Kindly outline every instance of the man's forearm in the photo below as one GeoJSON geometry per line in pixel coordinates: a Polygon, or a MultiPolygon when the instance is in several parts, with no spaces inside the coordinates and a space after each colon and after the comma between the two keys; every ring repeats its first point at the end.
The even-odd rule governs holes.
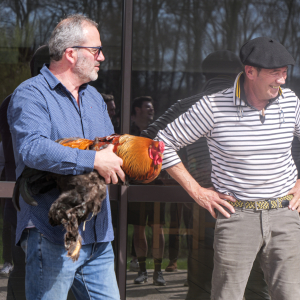
{"type": "Polygon", "coordinates": [[[202,188],[201,187],[193,177],[192,177],[183,164],[184,163],[180,163],[167,169],[166,170],[170,176],[176,180],[188,193],[195,201],[196,196],[197,198],[198,190],[202,188]]]}
{"type": "Polygon", "coordinates": [[[214,210],[215,208],[221,212],[225,217],[229,218],[230,214],[222,208],[225,207],[232,212],[236,211],[226,200],[236,201],[232,196],[225,195],[217,192],[211,189],[207,189],[200,186],[195,179],[191,176],[182,163],[180,163],[167,169],[167,171],[171,177],[173,177],[188,193],[195,201],[197,203],[201,206],[209,211],[214,218],[216,218],[216,214],[214,210]]]}

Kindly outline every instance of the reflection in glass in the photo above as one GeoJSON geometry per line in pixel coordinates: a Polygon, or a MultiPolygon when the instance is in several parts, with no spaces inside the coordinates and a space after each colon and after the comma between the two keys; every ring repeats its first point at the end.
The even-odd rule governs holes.
{"type": "MultiPolygon", "coordinates": [[[[154,99],[155,120],[142,135],[154,138],[158,130],[163,128],[203,96],[230,87],[233,83],[235,76],[241,69],[241,65],[229,75],[213,68],[220,66],[220,57],[211,55],[225,50],[236,56],[237,61],[240,47],[248,40],[260,36],[271,36],[279,40],[286,47],[296,60],[296,66],[289,68],[286,85],[300,95],[299,81],[299,43],[296,42],[299,29],[300,3],[281,1],[203,1],[191,0],[182,2],[151,0],[134,0],[133,29],[132,99],[144,95],[150,96],[154,99]],[[203,63],[210,57],[209,64],[203,63]]],[[[213,251],[214,221],[208,213],[191,203],[166,203],[164,224],[165,247],[162,269],[177,269],[177,272],[162,272],[167,285],[173,287],[167,290],[165,286],[158,290],[167,298],[190,299],[209,299],[213,251]],[[183,281],[188,278],[188,287],[183,287],[183,281]],[[182,269],[185,274],[181,277],[177,277],[182,269]],[[180,258],[185,261],[183,268],[180,262],[180,258]]],[[[205,136],[192,145],[180,150],[182,160],[197,181],[204,187],[212,186],[210,175],[211,169],[210,158],[205,136]]],[[[255,262],[245,293],[246,299],[255,293],[259,299],[269,299],[259,265],[255,262]],[[257,279],[257,287],[250,283],[257,279]]],[[[127,297],[145,297],[156,292],[149,285],[137,286],[133,284],[134,275],[129,270],[127,280],[127,297]]],[[[172,184],[172,180],[162,174],[160,183],[167,185],[172,184]]],[[[151,244],[151,232],[146,226],[146,237],[151,244]]],[[[129,232],[128,237],[131,242],[133,229],[132,225],[128,225],[129,232]]],[[[225,73],[233,66],[233,61],[229,59],[225,73]]],[[[159,299],[160,294],[155,294],[155,299],[159,299]]],[[[164,199],[155,199],[155,201],[164,201],[164,199]]],[[[185,202],[185,198],[178,201],[185,202]]],[[[292,155],[297,155],[296,150],[292,155]]]]}
{"type": "MultiPolygon", "coordinates": [[[[144,218],[144,215],[151,215],[154,207],[154,215],[157,219],[162,218],[161,213],[161,208],[163,204],[165,214],[163,227],[165,238],[165,244],[161,269],[166,285],[157,286],[153,284],[153,276],[155,272],[155,254],[160,241],[159,230],[151,229],[151,217],[149,225],[145,229],[145,236],[147,241],[148,251],[146,259],[147,281],[137,284],[136,279],[140,270],[139,266],[133,263],[132,256],[132,240],[134,229],[133,224],[128,224],[127,261],[127,272],[126,299],[130,300],[135,299],[206,299],[210,299],[211,279],[213,267],[213,241],[215,220],[211,217],[209,213],[194,203],[155,203],[133,202],[129,204],[128,215],[129,220],[133,214],[136,218],[144,218]]],[[[245,298],[258,297],[252,299],[269,299],[263,279],[263,275],[258,262],[255,261],[245,293],[245,298]]]]}
{"type": "Polygon", "coordinates": [[[133,29],[132,84],[132,98],[144,95],[150,95],[155,101],[154,105],[157,118],[166,111],[176,100],[197,94],[201,91],[205,79],[202,75],[201,63],[209,53],[220,50],[229,50],[238,55],[238,51],[243,43],[248,40],[260,36],[271,36],[276,38],[286,47],[296,60],[298,64],[289,70],[287,85],[293,89],[296,93],[300,94],[299,86],[297,82],[300,75],[299,64],[299,45],[296,41],[299,30],[300,5],[299,1],[287,2],[282,0],[270,1],[218,1],[206,0],[202,1],[192,0],[179,2],[155,0],[134,0],[133,29]]]}
{"type": "Polygon", "coordinates": [[[14,90],[21,82],[30,77],[29,66],[28,64],[34,52],[39,46],[47,43],[50,33],[58,22],[67,15],[79,12],[86,15],[98,23],[103,45],[103,49],[106,59],[101,65],[99,73],[99,79],[92,84],[101,92],[114,95],[117,109],[117,113],[121,107],[121,101],[120,97],[121,93],[121,50],[122,28],[122,0],[98,1],[83,1],[79,0],[69,1],[63,1],[59,0],[49,1],[40,0],[36,1],[2,1],[0,5],[0,24],[1,28],[0,39],[0,77],[2,85],[0,91],[0,102],[14,90]]]}
{"type": "MultiPolygon", "coordinates": [[[[46,55],[40,55],[33,65],[29,63],[36,49],[47,43],[50,34],[58,22],[67,15],[77,13],[82,13],[99,23],[99,29],[106,60],[101,64],[98,79],[92,84],[99,92],[114,95],[116,114],[121,110],[121,52],[122,30],[122,8],[123,2],[119,0],[89,1],[73,0],[69,1],[61,0],[46,1],[42,0],[34,1],[0,1],[0,79],[1,83],[0,92],[0,105],[7,96],[11,94],[18,85],[31,76],[30,67],[36,76],[44,63],[50,62],[46,55]]],[[[20,247],[15,247],[13,242],[15,229],[12,225],[13,221],[12,216],[16,219],[16,212],[13,207],[9,208],[11,214],[6,213],[2,206],[1,221],[0,219],[2,240],[0,253],[4,252],[4,256],[0,255],[0,263],[9,262],[12,254],[15,267],[7,286],[7,276],[2,278],[1,283],[3,295],[7,293],[8,299],[15,299],[20,300],[25,299],[24,284],[25,263],[24,253],[20,247]],[[11,239],[10,236],[10,228],[12,228],[11,239]],[[6,220],[9,223],[7,227],[6,220]]],[[[112,204],[114,225],[118,215],[118,208],[112,204]]],[[[75,299],[70,292],[68,300],[75,299]]],[[[12,205],[10,198],[7,201],[12,205]]]]}

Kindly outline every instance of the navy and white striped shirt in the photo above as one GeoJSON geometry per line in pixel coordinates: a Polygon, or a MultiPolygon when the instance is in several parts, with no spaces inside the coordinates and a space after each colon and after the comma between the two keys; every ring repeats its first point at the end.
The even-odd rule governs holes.
{"type": "MultiPolygon", "coordinates": [[[[93,171],[95,151],[89,151],[69,148],[53,142],[59,138],[78,137],[92,139],[112,134],[114,130],[108,114],[105,102],[96,89],[86,84],[81,86],[79,92],[80,110],[74,97],[49,70],[45,65],[41,70],[41,74],[22,83],[14,92],[8,108],[8,120],[12,136],[16,166],[16,177],[18,178],[26,165],[29,167],[61,174],[71,174],[75,175],[93,171]]],[[[20,196],[20,204],[21,210],[18,214],[16,241],[18,242],[22,232],[30,220],[46,238],[55,243],[63,244],[65,230],[61,226],[52,227],[48,221],[48,212],[51,205],[59,195],[58,189],[54,189],[47,193],[38,195],[33,198],[39,203],[36,207],[26,204],[20,196]]],[[[80,227],[80,233],[83,239],[83,244],[113,241],[113,233],[109,197],[107,196],[103,203],[101,212],[90,220],[86,222],[85,231],[83,231],[83,223],[80,227]]]]}
{"type": "Polygon", "coordinates": [[[261,112],[247,104],[242,98],[240,81],[242,73],[237,76],[233,87],[209,96],[205,96],[193,105],[189,110],[167,126],[164,130],[160,130],[157,135],[157,139],[164,141],[166,145],[163,163],[163,168],[168,168],[177,164],[181,161],[176,153],[180,148],[193,143],[203,136],[207,138],[212,164],[212,182],[217,191],[231,195],[240,200],[255,200],[267,198],[274,198],[284,196],[294,185],[297,179],[297,171],[291,153],[291,147],[294,136],[300,137],[299,118],[299,98],[289,89],[280,89],[280,95],[269,103],[265,111],[265,123],[261,122],[260,118],[261,112]]]}

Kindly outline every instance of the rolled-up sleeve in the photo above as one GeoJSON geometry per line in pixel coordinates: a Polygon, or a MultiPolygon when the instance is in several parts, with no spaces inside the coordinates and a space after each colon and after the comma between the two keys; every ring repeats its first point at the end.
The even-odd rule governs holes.
{"type": "Polygon", "coordinates": [[[169,124],[167,126],[165,129],[159,131],[155,139],[163,141],[165,144],[165,149],[162,169],[166,169],[175,165],[182,161],[177,154],[177,152],[181,148],[192,143],[196,142],[199,138],[204,136],[212,130],[214,126],[214,119],[212,107],[208,97],[204,97],[196,103],[186,112],[169,124]]]}

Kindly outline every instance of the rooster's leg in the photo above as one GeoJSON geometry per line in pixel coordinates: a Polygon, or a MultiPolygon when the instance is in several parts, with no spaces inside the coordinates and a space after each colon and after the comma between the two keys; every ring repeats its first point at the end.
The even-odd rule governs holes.
{"type": "Polygon", "coordinates": [[[71,215],[71,216],[68,221],[64,220],[63,224],[67,232],[66,233],[64,238],[65,244],[65,249],[68,251],[67,256],[72,258],[73,262],[78,260],[82,243],[82,239],[78,231],[78,223],[77,219],[75,215],[71,215]]]}

